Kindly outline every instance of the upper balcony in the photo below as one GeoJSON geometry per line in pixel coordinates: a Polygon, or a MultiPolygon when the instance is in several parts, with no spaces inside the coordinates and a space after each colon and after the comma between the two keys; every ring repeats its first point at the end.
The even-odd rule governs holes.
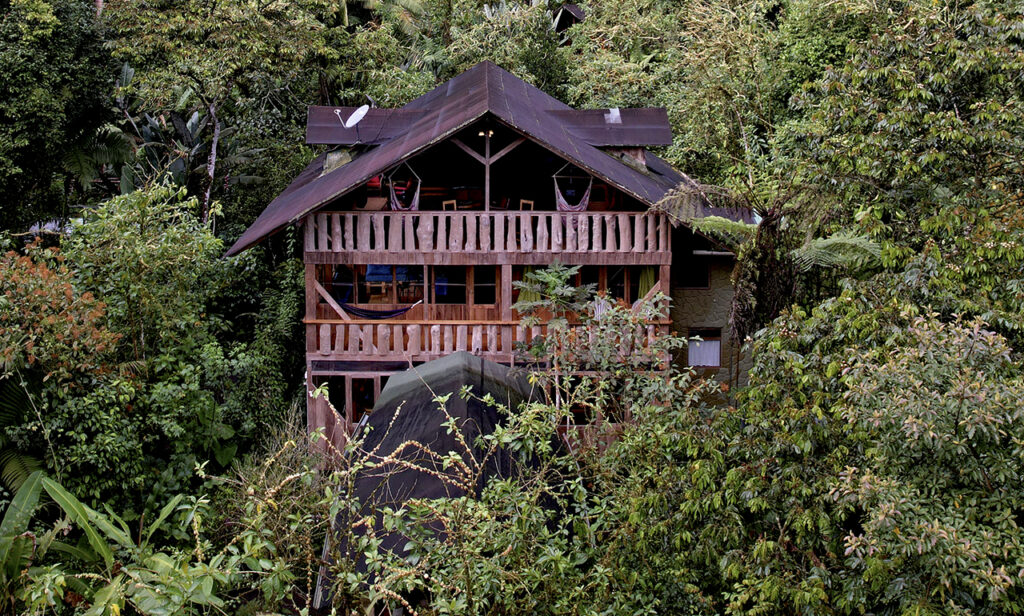
{"type": "Polygon", "coordinates": [[[303,220],[305,259],[307,263],[424,265],[503,264],[542,265],[556,260],[568,264],[662,265],[671,263],[670,224],[665,215],[654,212],[488,211],[427,211],[319,212],[308,216],[303,220]]]}

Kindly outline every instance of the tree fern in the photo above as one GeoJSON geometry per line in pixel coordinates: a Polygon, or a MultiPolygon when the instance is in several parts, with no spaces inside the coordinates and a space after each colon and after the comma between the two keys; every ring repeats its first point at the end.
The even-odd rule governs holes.
{"type": "Polygon", "coordinates": [[[39,459],[25,452],[19,451],[10,441],[7,434],[7,428],[22,423],[31,405],[25,386],[17,378],[7,378],[0,381],[0,483],[13,494],[33,472],[42,468],[39,459]]]}
{"type": "Polygon", "coordinates": [[[838,232],[827,238],[816,238],[808,242],[803,246],[791,252],[791,257],[799,271],[806,272],[817,267],[833,269],[863,269],[877,263],[880,258],[880,245],[866,237],[844,232],[838,232]]]}
{"type": "Polygon", "coordinates": [[[709,185],[700,185],[692,182],[682,184],[668,193],[653,209],[666,213],[673,224],[683,224],[719,242],[734,252],[756,235],[757,225],[708,214],[716,209],[735,209],[746,206],[732,193],[725,189],[709,185]]]}

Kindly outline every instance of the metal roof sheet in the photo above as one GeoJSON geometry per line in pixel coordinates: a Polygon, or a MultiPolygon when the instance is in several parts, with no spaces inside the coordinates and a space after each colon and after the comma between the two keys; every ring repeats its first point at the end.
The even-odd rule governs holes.
{"type": "Polygon", "coordinates": [[[322,207],[379,174],[451,136],[486,114],[491,114],[508,126],[582,169],[649,205],[657,203],[668,190],[691,180],[654,156],[648,155],[648,173],[635,169],[589,143],[560,118],[572,108],[489,62],[482,62],[402,107],[403,112],[422,111],[400,115],[407,128],[359,155],[347,164],[326,174],[319,174],[317,169],[322,166],[322,156],[315,160],[273,201],[228,251],[227,255],[237,254],[290,223],[322,207]]]}

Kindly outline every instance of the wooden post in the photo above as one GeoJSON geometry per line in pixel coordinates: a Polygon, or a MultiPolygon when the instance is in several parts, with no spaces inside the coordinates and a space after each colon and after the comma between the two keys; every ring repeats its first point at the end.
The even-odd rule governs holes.
{"type": "Polygon", "coordinates": [[[512,264],[503,264],[500,271],[501,283],[501,298],[500,302],[501,308],[501,317],[502,321],[511,321],[513,317],[512,302],[512,264]]]}
{"type": "Polygon", "coordinates": [[[484,211],[490,211],[490,192],[491,187],[490,182],[491,160],[490,153],[490,146],[491,130],[487,128],[484,129],[485,141],[485,151],[484,155],[485,163],[485,178],[484,211]]]}

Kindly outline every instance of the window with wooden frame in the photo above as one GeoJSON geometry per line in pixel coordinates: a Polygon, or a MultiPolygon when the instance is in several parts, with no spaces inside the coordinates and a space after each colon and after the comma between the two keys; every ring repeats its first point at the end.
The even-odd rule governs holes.
{"type": "Polygon", "coordinates": [[[358,303],[385,304],[411,304],[423,299],[422,267],[399,265],[368,265],[355,268],[336,269],[336,287],[339,293],[334,297],[344,296],[348,288],[347,278],[351,277],[353,286],[358,290],[358,303]],[[350,273],[344,273],[344,269],[349,269],[350,273]]]}
{"type": "Polygon", "coordinates": [[[717,368],[721,366],[721,356],[722,334],[720,328],[690,328],[688,332],[688,342],[687,365],[695,367],[717,368]]]}
{"type": "Polygon", "coordinates": [[[471,303],[475,305],[497,305],[497,282],[499,278],[497,266],[474,266],[471,271],[472,279],[471,283],[472,293],[471,303]]]}
{"type": "Polygon", "coordinates": [[[432,282],[431,287],[432,299],[434,304],[467,304],[467,268],[460,266],[438,266],[431,269],[432,282]]]}

